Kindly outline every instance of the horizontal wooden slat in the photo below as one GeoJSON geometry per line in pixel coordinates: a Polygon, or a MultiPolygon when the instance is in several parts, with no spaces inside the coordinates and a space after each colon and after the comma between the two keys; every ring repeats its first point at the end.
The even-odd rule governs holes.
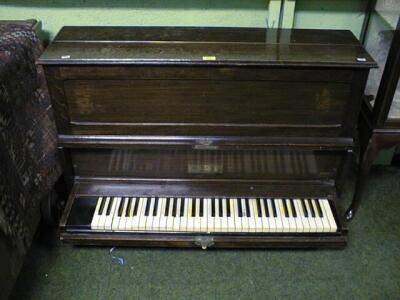
{"type": "Polygon", "coordinates": [[[46,66],[46,73],[51,74],[60,80],[96,79],[99,80],[122,79],[155,80],[159,79],[178,80],[222,80],[239,81],[243,80],[250,81],[280,81],[313,82],[350,83],[353,79],[355,73],[351,70],[346,69],[330,70],[321,69],[287,68],[270,68],[248,67],[232,68],[234,67],[209,67],[171,66],[167,67],[159,66],[99,66],[93,65],[65,66],[62,65],[58,66],[46,66]]]}
{"type": "Polygon", "coordinates": [[[188,42],[186,41],[199,42],[230,43],[262,43],[267,42],[271,43],[294,44],[330,44],[335,45],[346,44],[355,45],[359,43],[355,36],[350,31],[340,30],[278,29],[254,28],[228,28],[206,27],[112,27],[88,26],[84,27],[64,26],[54,40],[57,42],[118,42],[134,42],[141,41],[158,42],[162,41],[167,42],[188,42]]]}
{"type": "Polygon", "coordinates": [[[356,45],[333,47],[329,45],[321,45],[317,47],[308,45],[254,44],[232,44],[226,47],[211,43],[183,43],[179,44],[175,43],[137,43],[133,44],[121,43],[81,43],[65,42],[63,43],[53,43],[48,50],[39,59],[40,64],[140,64],[148,65],[161,64],[168,65],[172,64],[187,65],[246,65],[269,66],[279,66],[283,64],[287,66],[339,67],[370,68],[376,66],[372,59],[365,51],[362,46],[356,45]],[[215,57],[215,60],[205,60],[204,57],[215,57]]]}
{"type": "Polygon", "coordinates": [[[156,148],[169,146],[174,147],[194,147],[198,146],[211,147],[216,147],[219,149],[228,149],[234,147],[235,149],[268,148],[293,148],[297,149],[301,148],[333,150],[338,149],[347,150],[353,147],[353,138],[330,137],[320,137],[316,138],[310,137],[269,137],[265,136],[261,137],[251,136],[153,136],[155,135],[148,136],[144,135],[140,136],[126,135],[61,135],[58,137],[60,146],[65,147],[97,147],[101,148],[108,147],[117,148],[121,147],[146,146],[152,146],[156,148]]]}

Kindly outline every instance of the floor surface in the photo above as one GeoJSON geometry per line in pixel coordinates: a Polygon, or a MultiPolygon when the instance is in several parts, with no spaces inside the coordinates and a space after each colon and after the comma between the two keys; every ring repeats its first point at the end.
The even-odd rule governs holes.
{"type": "MultiPolygon", "coordinates": [[[[269,299],[273,298],[310,299],[400,299],[400,169],[390,168],[373,168],[367,192],[358,215],[350,225],[349,244],[344,250],[211,250],[196,250],[115,248],[75,247],[52,241],[49,234],[44,232],[39,233],[37,239],[28,256],[14,291],[12,299],[214,299],[269,299]]],[[[345,193],[343,206],[349,202],[352,193],[345,193]]]]}

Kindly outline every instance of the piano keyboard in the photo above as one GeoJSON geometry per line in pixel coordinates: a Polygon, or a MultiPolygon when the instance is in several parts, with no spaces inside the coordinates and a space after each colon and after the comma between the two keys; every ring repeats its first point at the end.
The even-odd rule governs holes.
{"type": "Polygon", "coordinates": [[[145,231],[168,232],[198,232],[203,233],[226,232],[287,232],[296,233],[337,232],[337,226],[328,199],[284,199],[262,198],[195,198],[173,197],[98,197],[91,223],[91,229],[105,231],[145,231]]]}

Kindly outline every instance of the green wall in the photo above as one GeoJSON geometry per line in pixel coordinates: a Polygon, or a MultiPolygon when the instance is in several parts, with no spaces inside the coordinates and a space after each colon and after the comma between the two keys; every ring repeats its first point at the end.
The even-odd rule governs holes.
{"type": "Polygon", "coordinates": [[[358,37],[359,37],[364,19],[365,16],[366,0],[296,0],[296,9],[294,21],[294,28],[310,28],[333,29],[346,29],[350,30],[358,37]]]}
{"type": "MultiPolygon", "coordinates": [[[[15,1],[7,0],[0,0],[0,19],[23,19],[34,18],[42,21],[43,27],[47,38],[52,38],[63,25],[113,25],[154,26],[158,25],[193,26],[261,27],[265,27],[267,17],[271,20],[276,20],[279,16],[280,0],[163,0],[43,0],[19,0],[15,1]],[[269,12],[270,2],[274,2],[269,12]]],[[[358,37],[364,17],[364,8],[366,0],[285,0],[295,7],[294,16],[292,11],[286,10],[284,25],[291,24],[298,28],[336,28],[351,29],[358,37]]]]}
{"type": "Polygon", "coordinates": [[[268,11],[268,2],[264,0],[253,0],[249,1],[231,0],[227,1],[215,0],[140,0],[77,0],[73,1],[51,0],[43,1],[0,1],[0,19],[21,19],[34,18],[42,21],[42,27],[52,38],[63,25],[111,25],[154,26],[159,25],[164,26],[216,26],[239,27],[264,27],[268,11]]]}

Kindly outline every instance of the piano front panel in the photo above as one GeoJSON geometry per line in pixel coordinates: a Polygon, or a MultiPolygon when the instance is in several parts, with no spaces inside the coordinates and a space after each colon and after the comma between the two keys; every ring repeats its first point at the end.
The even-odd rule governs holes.
{"type": "Polygon", "coordinates": [[[348,108],[354,97],[353,84],[357,77],[353,71],[339,69],[335,70],[326,70],[292,69],[289,73],[286,69],[268,68],[188,68],[126,68],[105,66],[101,68],[73,67],[54,69],[48,66],[46,71],[50,75],[52,92],[56,108],[59,112],[62,125],[58,124],[62,134],[124,134],[147,135],[155,134],[176,135],[230,135],[315,136],[349,136],[346,127],[353,114],[348,108]]]}
{"type": "Polygon", "coordinates": [[[74,149],[70,150],[76,176],[83,177],[150,178],[175,178],[198,179],[239,179],[290,180],[308,179],[317,180],[330,179],[334,178],[343,161],[343,153],[335,151],[291,150],[254,149],[246,150],[208,150],[186,149],[130,149],[74,149]]]}

